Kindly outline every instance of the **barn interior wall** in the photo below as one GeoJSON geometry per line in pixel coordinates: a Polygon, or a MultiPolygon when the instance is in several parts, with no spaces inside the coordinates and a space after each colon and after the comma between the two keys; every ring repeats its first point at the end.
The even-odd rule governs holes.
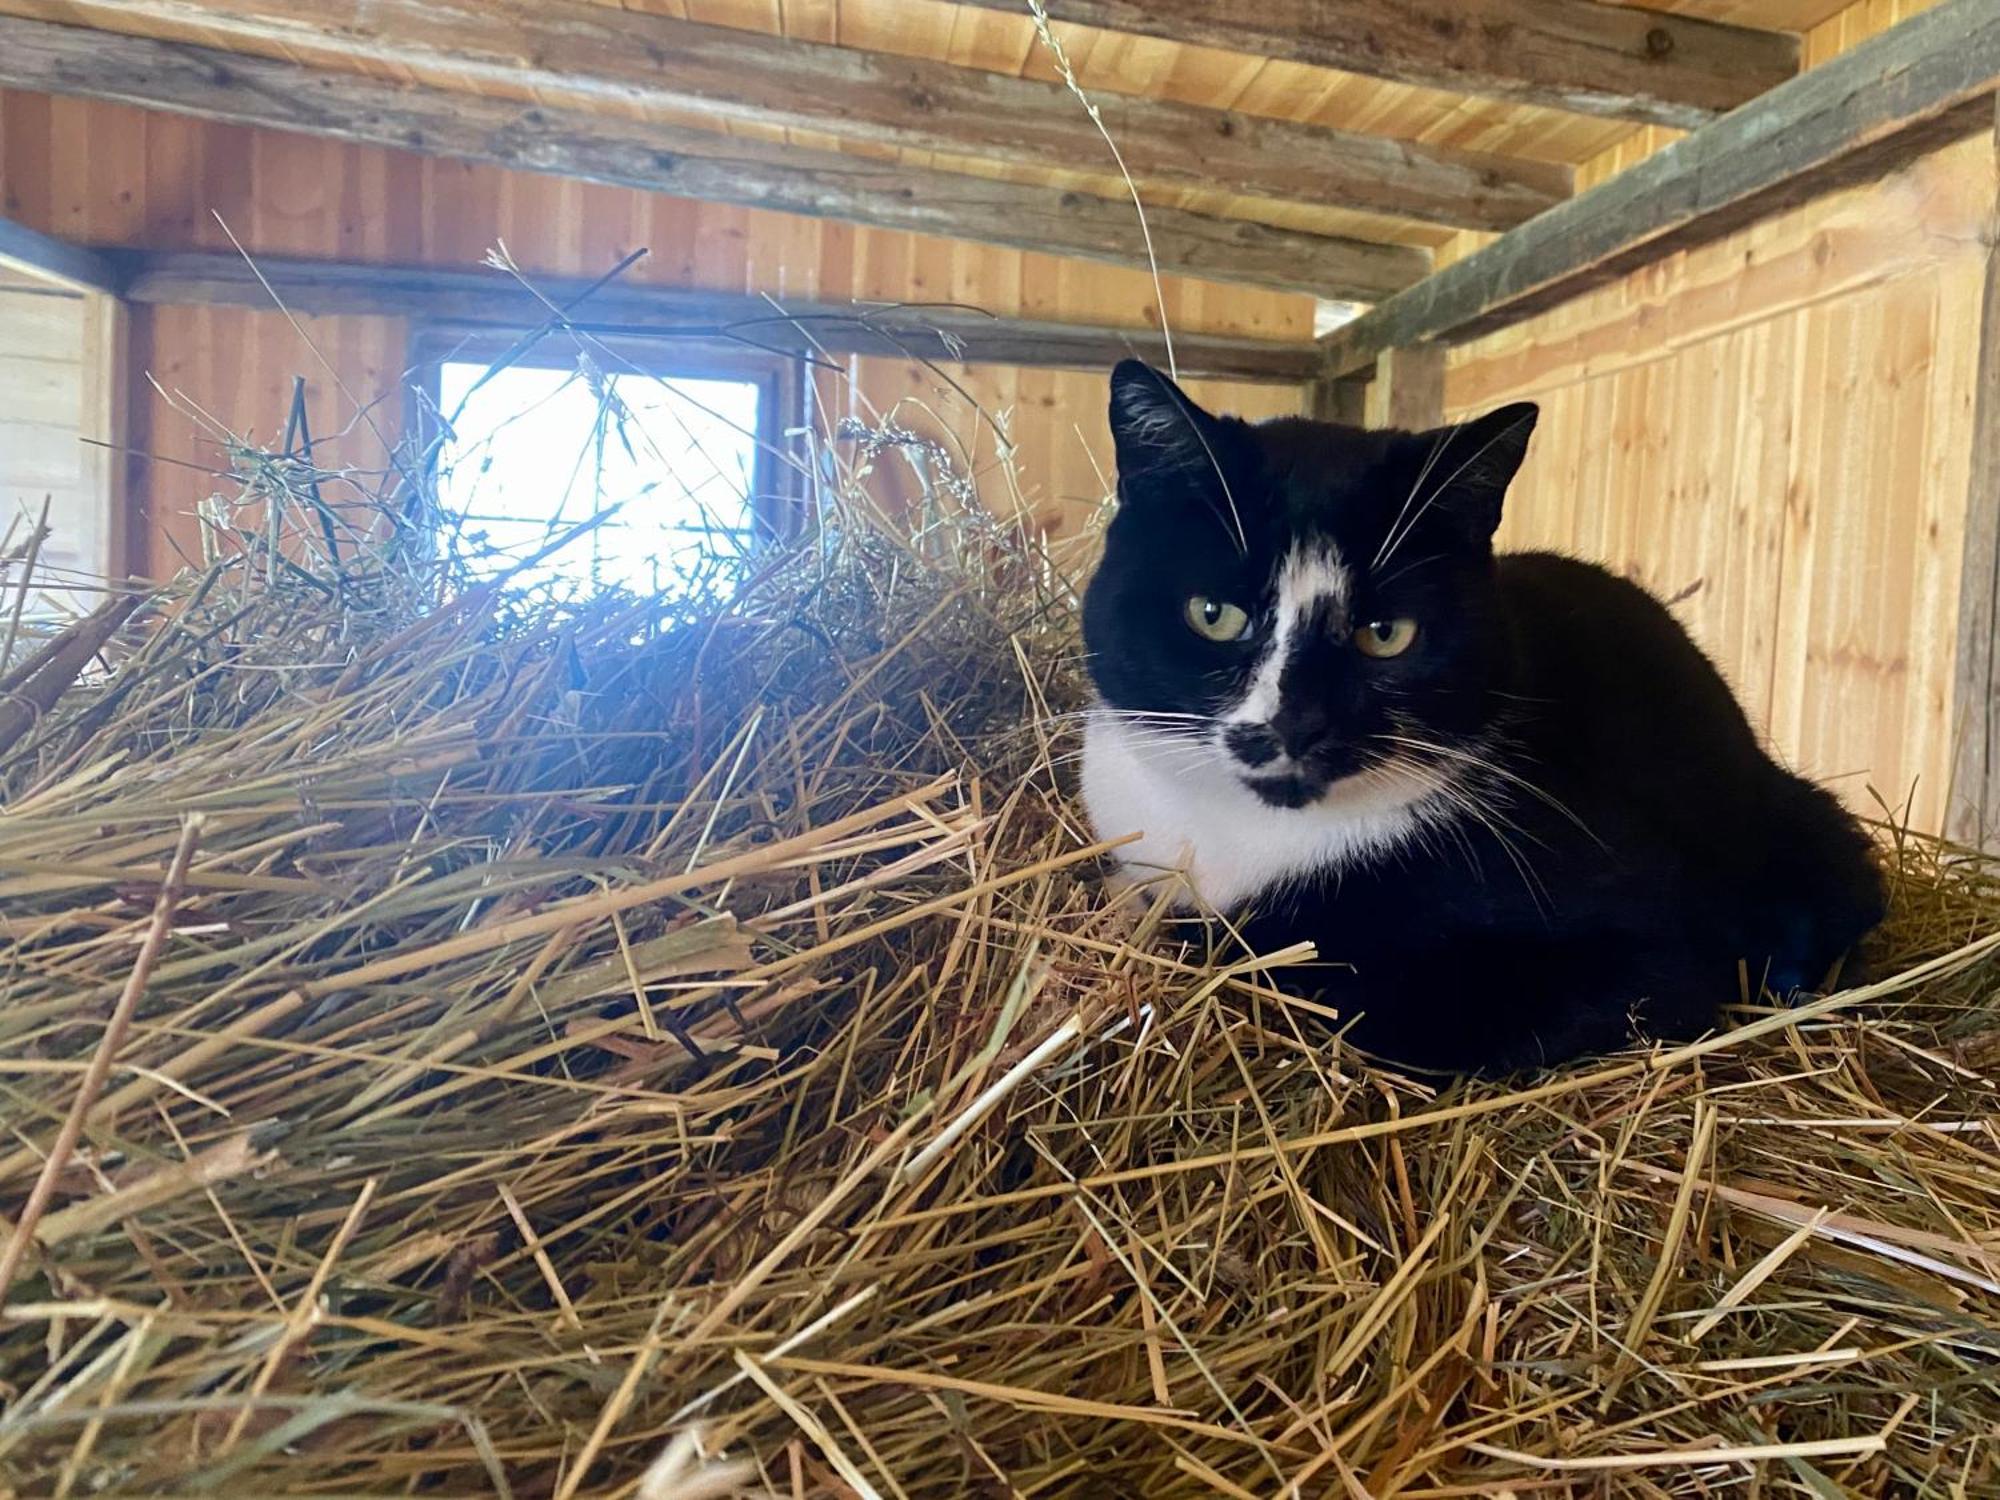
{"type": "Polygon", "coordinates": [[[124,338],[125,319],[111,297],[85,294],[28,277],[0,272],[0,550],[21,550],[38,526],[48,528],[35,548],[38,578],[37,605],[53,601],[61,608],[87,608],[96,602],[92,582],[112,568],[125,549],[123,517],[111,500],[120,465],[115,444],[119,405],[108,385],[124,338]]]}
{"type": "Polygon", "coordinates": [[[1984,135],[1924,159],[1886,180],[1833,195],[1652,267],[1456,352],[1447,374],[1447,405],[1457,414],[1520,398],[1539,402],[1542,420],[1503,527],[1503,541],[1601,559],[1661,593],[1723,669],[1776,748],[1797,768],[1831,779],[1856,806],[1903,808],[1914,827],[1944,825],[1954,752],[1954,677],[1983,293],[1993,239],[1996,167],[1993,139],[1984,135]]]}
{"type": "MultiPolygon", "coordinates": [[[[1143,271],[619,189],[104,104],[16,92],[0,94],[0,214],[76,242],[166,250],[231,250],[233,237],[248,254],[471,268],[500,244],[528,275],[597,276],[636,248],[650,253],[627,274],[633,281],[829,300],[954,301],[1009,315],[1153,328],[1164,313],[1171,328],[1304,340],[1312,335],[1313,302],[1305,297],[1165,277],[1158,291],[1143,271]]],[[[134,309],[132,414],[131,565],[157,577],[200,551],[195,509],[227,467],[220,435],[268,441],[282,427],[295,374],[307,377],[314,432],[339,436],[328,457],[365,470],[383,466],[378,434],[394,438],[409,329],[402,319],[356,316],[293,320],[274,310],[163,307],[134,309]]],[[[1024,506],[1047,531],[1075,531],[1097,506],[1110,468],[1102,373],[986,366],[940,373],[891,360],[853,359],[821,387],[828,421],[850,414],[930,432],[961,448],[978,472],[987,502],[1009,512],[1024,506]],[[1012,441],[1014,475],[1004,476],[990,416],[1012,441]]],[[[1302,393],[1288,386],[1193,381],[1199,398],[1255,417],[1298,411],[1302,393]]]]}
{"type": "MultiPolygon", "coordinates": [[[[1978,140],[1655,266],[1454,354],[1446,390],[1455,414],[1525,397],[1543,405],[1543,420],[1502,540],[1598,557],[1655,587],[1718,661],[1780,753],[1868,808],[1879,798],[1925,828],[1944,824],[1954,752],[1956,636],[1973,430],[1980,302],[1993,236],[1996,164],[1991,140],[1978,140]]],[[[0,213],[78,242],[124,245],[281,255],[465,268],[501,244],[529,275],[593,275],[644,246],[633,280],[782,296],[967,302],[997,313],[1129,325],[1305,339],[1313,326],[1308,298],[1166,278],[1047,256],[621,190],[100,104],[0,91],[0,213]]],[[[391,317],[291,319],[275,310],[136,308],[131,320],[132,562],[156,576],[199,554],[194,510],[226,466],[222,434],[269,441],[281,425],[295,374],[307,377],[315,432],[334,435],[331,460],[374,470],[396,429],[410,327],[391,317]]],[[[897,361],[851,360],[820,387],[829,421],[852,414],[946,434],[969,456],[990,505],[1023,505],[1050,531],[1074,531],[1094,509],[1110,468],[1100,374],[990,367],[940,374],[897,361]],[[1009,483],[983,412],[1002,419],[1015,456],[1009,483]]],[[[1807,34],[1807,60],[1819,63],[1927,5],[1928,0],[1861,0],[1807,34]]],[[[1300,393],[1271,385],[1191,383],[1204,402],[1255,417],[1297,410],[1300,393]]],[[[1674,140],[1671,130],[1638,130],[1578,171],[1584,187],[1674,140]]],[[[1491,238],[1466,233],[1442,250],[1445,261],[1491,238]]]]}

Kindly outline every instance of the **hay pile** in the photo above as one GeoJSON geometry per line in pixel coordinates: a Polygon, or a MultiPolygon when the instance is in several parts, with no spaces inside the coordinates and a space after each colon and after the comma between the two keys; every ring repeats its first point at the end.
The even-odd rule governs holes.
{"type": "MultiPolygon", "coordinates": [[[[960,518],[903,541],[850,505],[824,534],[690,618],[629,600],[562,608],[451,580],[391,548],[329,553],[299,473],[263,464],[251,489],[306,518],[286,552],[261,520],[108,638],[113,671],[62,691],[17,665],[6,690],[38,708],[0,757],[0,1237],[25,1224],[0,1325],[0,1489],[15,1494],[1044,1496],[1710,1494],[1753,1480],[1774,1494],[2000,1494],[2000,1170],[1995,871],[1971,858],[1902,839],[1883,984],[1665,1056],[1627,1057],[1523,1085],[1432,1089],[1362,1065],[1240,963],[1214,968],[1122,926],[1092,884],[1097,853],[1065,792],[1078,683],[1072,593],[1007,529],[960,518]]],[[[92,639],[38,657],[71,676],[92,639]]]]}

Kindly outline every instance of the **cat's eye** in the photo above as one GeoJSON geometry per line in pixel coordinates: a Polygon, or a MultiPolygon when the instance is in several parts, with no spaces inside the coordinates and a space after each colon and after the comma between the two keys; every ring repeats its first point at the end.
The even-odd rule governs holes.
{"type": "Polygon", "coordinates": [[[1249,632],[1250,620],[1247,612],[1235,604],[1198,595],[1187,600],[1184,616],[1191,629],[1204,638],[1216,642],[1233,642],[1241,639],[1249,632]]]}
{"type": "Polygon", "coordinates": [[[1392,658],[1403,654],[1414,643],[1417,633],[1417,622],[1406,617],[1365,623],[1356,629],[1353,636],[1354,644],[1364,655],[1378,659],[1392,658]]]}

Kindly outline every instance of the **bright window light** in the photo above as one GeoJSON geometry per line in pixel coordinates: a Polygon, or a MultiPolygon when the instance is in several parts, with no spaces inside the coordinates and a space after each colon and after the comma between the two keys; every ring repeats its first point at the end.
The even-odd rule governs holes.
{"type": "Polygon", "coordinates": [[[519,578],[525,584],[564,583],[596,590],[620,586],[640,594],[683,593],[712,584],[749,554],[755,535],[753,495],[763,390],[750,381],[621,373],[587,378],[576,370],[512,366],[491,375],[477,362],[445,362],[439,374],[440,411],[453,421],[458,440],[447,446],[440,470],[440,500],[472,539],[483,537],[495,570],[536,551],[566,529],[616,505],[618,514],[519,578]]]}

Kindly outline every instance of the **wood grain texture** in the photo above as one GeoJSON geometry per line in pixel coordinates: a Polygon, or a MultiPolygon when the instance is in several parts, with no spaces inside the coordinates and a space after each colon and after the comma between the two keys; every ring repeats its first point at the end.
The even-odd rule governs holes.
{"type": "MultiPolygon", "coordinates": [[[[824,302],[955,301],[1001,316],[1130,330],[1144,348],[1164,322],[1177,332],[1300,344],[1311,338],[1313,302],[1301,296],[1168,276],[1027,252],[640,192],[81,100],[0,90],[0,211],[73,241],[236,255],[223,223],[256,258],[327,257],[472,271],[499,242],[530,278],[597,277],[633,249],[650,251],[627,275],[635,284],[824,302]]],[[[967,372],[961,383],[1014,435],[1011,474],[992,463],[992,435],[958,392],[905,360],[848,356],[829,383],[828,415],[899,412],[985,438],[982,492],[995,507],[1021,507],[1067,527],[1085,524],[1110,454],[1101,376],[992,367],[967,372]]],[[[311,349],[278,313],[217,309],[204,319],[141,306],[133,311],[134,370],[173,363],[163,376],[225,428],[273,436],[294,373],[309,378],[315,432],[336,433],[353,424],[322,359],[363,399],[387,398],[383,413],[396,410],[404,324],[350,316],[307,320],[311,349]]],[[[133,549],[150,569],[172,571],[182,550],[198,547],[193,507],[212,487],[221,449],[141,378],[131,387],[135,446],[160,456],[136,471],[132,494],[148,511],[134,527],[133,549]]],[[[1218,407],[1273,414],[1299,398],[1284,385],[1202,383],[1218,407]]],[[[347,462],[379,469],[383,459],[364,433],[347,439],[347,462]]]]}
{"type": "Polygon", "coordinates": [[[1459,341],[1521,319],[1681,249],[1688,249],[1847,183],[1867,180],[1943,144],[1985,127],[1991,113],[1984,103],[2000,85],[2000,9],[1989,0],[1947,0],[1657,152],[1616,176],[1453,264],[1328,337],[1329,358],[1335,374],[1363,367],[1383,349],[1431,339],[1459,341]]]}
{"type": "MultiPolygon", "coordinates": [[[[1690,126],[1730,109],[1793,75],[1799,58],[1794,38],[1629,6],[1596,4],[1588,0],[1487,0],[1453,4],[1443,0],[1051,0],[1048,13],[1057,19],[1184,42],[1231,49],[1435,87],[1642,121],[1690,126]]],[[[1013,0],[971,0],[976,5],[1006,8],[1013,0]]]]}
{"type": "MultiPolygon", "coordinates": [[[[236,477],[232,446],[276,446],[281,442],[295,373],[307,376],[310,424],[319,440],[315,458],[326,469],[352,468],[355,490],[372,488],[388,466],[388,446],[396,440],[407,329],[400,319],[373,317],[302,319],[297,330],[280,314],[231,309],[153,307],[133,310],[131,363],[148,375],[147,388],[132,412],[132,444],[139,457],[132,476],[133,564],[151,577],[167,578],[183,566],[200,564],[204,554],[197,505],[212,494],[227,504],[244,503],[245,487],[236,477]]],[[[337,483],[328,497],[335,505],[350,497],[337,483]]]]}
{"type": "MultiPolygon", "coordinates": [[[[1080,101],[1062,84],[933,60],[775,36],[570,0],[483,0],[83,0],[63,6],[63,18],[112,31],[194,42],[344,69],[414,68],[474,91],[590,107],[678,112],[706,121],[816,130],[842,139],[948,151],[1065,171],[1107,157],[1108,147],[1080,101]]],[[[1567,197],[1570,172],[1563,166],[1116,93],[1097,99],[1101,122],[1139,182],[1190,185],[1247,197],[1346,204],[1352,208],[1445,224],[1505,229],[1567,197]]],[[[48,7],[14,0],[0,8],[32,15],[48,7]]]]}
{"type": "Polygon", "coordinates": [[[26,281],[0,286],[0,534],[12,533],[17,547],[46,504],[51,534],[39,552],[34,605],[85,614],[100,602],[89,580],[124,569],[119,480],[122,464],[119,396],[112,388],[123,325],[122,308],[108,295],[78,293],[26,281]]]}
{"type": "Polygon", "coordinates": [[[1443,348],[1423,347],[1386,351],[1378,360],[1364,400],[1366,426],[1419,432],[1439,425],[1444,419],[1446,360],[1443,348]]]}
{"type": "MultiPolygon", "coordinates": [[[[2000,211],[1993,217],[1983,286],[1974,382],[1971,469],[1963,518],[1963,560],[1959,596],[1951,783],[1946,830],[1952,837],[1973,847],[2000,848],[2000,211]]],[[[1996,116],[1995,149],[2000,154],[2000,116],[1996,116]]]]}
{"type": "Polygon", "coordinates": [[[1430,259],[1418,249],[1306,233],[1164,208],[1152,209],[1143,226],[1129,201],[957,172],[939,172],[777,142],[731,137],[658,120],[623,120],[579,109],[476,96],[308,68],[273,59],[0,16],[0,84],[172,110],[207,119],[304,133],[348,143],[386,146],[697,199],[919,231],[1140,267],[1155,261],[1162,269],[1331,297],[1378,298],[1422,278],[1430,259]]]}
{"type": "MultiPolygon", "coordinates": [[[[537,278],[531,290],[499,270],[455,270],[261,257],[253,264],[234,254],[110,250],[102,257],[117,269],[132,303],[286,309],[311,316],[370,314],[458,326],[532,327],[547,319],[551,305],[565,309],[572,325],[595,336],[732,337],[758,349],[798,355],[860,355],[961,364],[1001,364],[1105,370],[1128,355],[1164,362],[1166,343],[1155,331],[1040,320],[1000,319],[957,304],[912,307],[854,302],[837,303],[617,282],[602,286],[577,278],[537,278]]],[[[1173,354],[1185,374],[1298,383],[1310,380],[1319,366],[1318,350],[1308,341],[1276,342],[1183,331],[1173,342],[1173,354]]]]}
{"type": "Polygon", "coordinates": [[[1877,184],[1846,190],[1665,262],[1457,352],[1446,381],[1455,416],[1525,397],[1544,411],[1501,536],[1508,546],[1551,546],[1605,562],[1658,592],[1715,658],[1779,753],[1868,812],[1888,805],[1922,829],[1944,828],[1953,761],[1960,627],[1981,303],[1996,194],[1995,147],[1985,136],[1952,146],[1877,184]]]}

